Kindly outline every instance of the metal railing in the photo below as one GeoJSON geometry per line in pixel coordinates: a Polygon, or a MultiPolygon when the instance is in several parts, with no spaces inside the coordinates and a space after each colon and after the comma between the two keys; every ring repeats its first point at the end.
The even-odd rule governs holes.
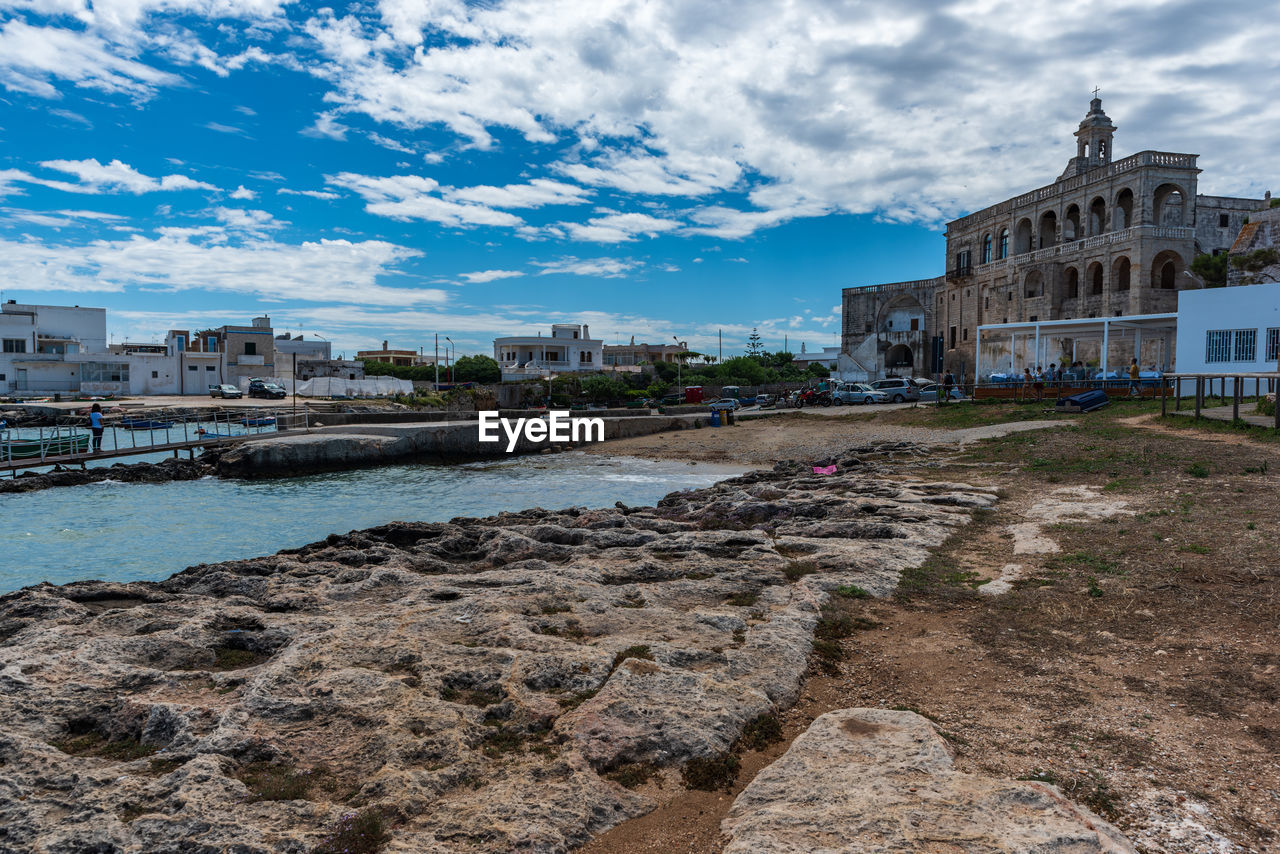
{"type": "Polygon", "coordinates": [[[56,425],[45,427],[0,429],[0,465],[10,468],[38,465],[47,460],[81,463],[98,458],[120,457],[179,450],[224,442],[229,440],[282,430],[310,428],[309,410],[253,408],[195,413],[172,413],[165,410],[104,416],[102,439],[96,442],[87,415],[62,416],[56,425]]]}

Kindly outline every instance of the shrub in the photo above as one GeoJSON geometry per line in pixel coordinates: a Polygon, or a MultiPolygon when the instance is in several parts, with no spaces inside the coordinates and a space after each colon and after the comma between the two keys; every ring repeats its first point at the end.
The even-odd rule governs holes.
{"type": "Polygon", "coordinates": [[[377,809],[368,809],[363,811],[344,814],[338,821],[328,835],[313,850],[313,854],[371,854],[380,850],[389,838],[384,815],[377,809]]]}
{"type": "Polygon", "coordinates": [[[788,581],[794,582],[807,575],[815,573],[819,571],[818,565],[811,561],[792,561],[783,568],[782,572],[788,581]]]}
{"type": "Polygon", "coordinates": [[[730,790],[737,778],[740,766],[739,757],[727,752],[715,756],[690,760],[682,770],[682,778],[687,788],[706,791],[730,790]]]}
{"type": "Polygon", "coordinates": [[[634,645],[617,653],[611,668],[616,669],[624,661],[629,658],[643,659],[653,661],[654,657],[648,645],[634,645]]]}
{"type": "Polygon", "coordinates": [[[782,724],[776,715],[767,713],[754,718],[745,725],[737,744],[744,748],[752,750],[761,750],[769,745],[782,739],[782,724]]]}

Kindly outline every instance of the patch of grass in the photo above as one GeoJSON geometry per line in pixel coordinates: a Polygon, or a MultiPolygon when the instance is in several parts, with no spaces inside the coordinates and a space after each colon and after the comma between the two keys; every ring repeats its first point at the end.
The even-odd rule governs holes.
{"type": "Polygon", "coordinates": [[[740,760],[736,755],[727,752],[712,757],[692,759],[682,768],[682,778],[687,788],[705,791],[730,790],[736,781],[740,766],[740,760]]]}
{"type": "Polygon", "coordinates": [[[143,744],[136,738],[109,740],[96,730],[49,742],[52,746],[70,755],[83,756],[93,756],[120,762],[129,762],[152,755],[158,751],[157,747],[143,744]]]}
{"type": "Polygon", "coordinates": [[[573,692],[567,695],[557,698],[557,701],[561,707],[567,711],[575,708],[584,702],[594,697],[599,692],[599,688],[591,689],[573,692]]]}
{"type": "Polygon", "coordinates": [[[846,614],[832,611],[827,611],[822,615],[815,626],[815,637],[827,640],[836,640],[846,638],[852,635],[855,629],[853,618],[846,614]]]}
{"type": "Polygon", "coordinates": [[[611,669],[615,670],[624,661],[629,658],[643,659],[653,661],[654,657],[648,645],[633,645],[617,653],[613,662],[611,669]]]}
{"type": "Polygon", "coordinates": [[[320,843],[313,849],[312,854],[373,854],[383,848],[390,838],[387,819],[381,810],[374,808],[344,814],[320,843]]]}
{"type": "Polygon", "coordinates": [[[1207,478],[1210,473],[1209,469],[1204,465],[1198,462],[1196,462],[1187,467],[1186,473],[1197,478],[1207,478]]]}
{"type": "Polygon", "coordinates": [[[559,613],[572,612],[572,608],[569,604],[560,602],[543,603],[540,608],[540,612],[544,615],[551,615],[559,613]]]}
{"type": "Polygon", "coordinates": [[[818,566],[812,561],[792,561],[782,568],[782,573],[789,582],[795,582],[804,577],[811,574],[817,573],[819,570],[818,566]]]}
{"type": "Polygon", "coordinates": [[[754,591],[744,591],[731,596],[726,600],[726,604],[737,607],[747,607],[756,604],[760,595],[754,591]]]}
{"type": "Polygon", "coordinates": [[[1089,596],[1093,598],[1100,598],[1104,595],[1104,591],[1098,584],[1096,578],[1090,577],[1089,582],[1089,586],[1087,591],[1089,596]]]}
{"type": "Polygon", "coordinates": [[[842,585],[835,588],[833,592],[839,596],[850,599],[863,599],[870,598],[871,594],[866,590],[860,587],[853,585],[842,585]]]}
{"type": "Polygon", "coordinates": [[[824,673],[828,675],[835,675],[839,673],[839,663],[845,659],[845,652],[843,647],[838,641],[815,638],[812,643],[812,651],[817,667],[824,673]]]}
{"type": "Polygon", "coordinates": [[[643,596],[639,594],[631,594],[616,603],[616,607],[638,609],[646,607],[647,602],[643,596]]]}
{"type": "Polygon", "coordinates": [[[172,772],[186,763],[187,759],[165,758],[153,758],[149,763],[149,769],[150,773],[158,775],[164,775],[172,772]]]}
{"type": "Polygon", "coordinates": [[[628,789],[633,789],[639,787],[658,774],[659,769],[653,763],[626,763],[602,775],[607,779],[617,783],[628,789]]]}
{"type": "Polygon", "coordinates": [[[465,704],[483,708],[501,702],[503,695],[499,689],[495,688],[480,689],[460,688],[449,685],[444,685],[441,690],[440,697],[447,702],[465,704]]]}
{"type": "Polygon", "coordinates": [[[1179,548],[1179,552],[1191,553],[1203,555],[1208,555],[1211,551],[1208,547],[1198,544],[1189,544],[1179,548]]]}
{"type": "Polygon", "coordinates": [[[1096,574],[1107,575],[1123,575],[1117,564],[1102,557],[1084,552],[1078,552],[1058,556],[1046,562],[1051,567],[1066,570],[1073,568],[1079,568],[1096,574]]]}
{"type": "Polygon", "coordinates": [[[508,753],[523,752],[525,744],[529,737],[528,733],[518,729],[504,726],[500,724],[494,726],[486,733],[481,742],[481,748],[484,753],[491,758],[497,758],[508,753]]]}
{"type": "Polygon", "coordinates": [[[735,746],[751,750],[762,750],[772,744],[781,740],[783,736],[781,721],[775,714],[767,713],[755,718],[745,724],[742,733],[735,746]]]}
{"type": "Polygon", "coordinates": [[[278,762],[258,762],[242,766],[235,775],[250,789],[250,802],[305,800],[315,782],[315,778],[310,770],[299,770],[289,764],[278,762]]]}
{"type": "Polygon", "coordinates": [[[1246,524],[1246,530],[1256,530],[1257,526],[1255,522],[1250,522],[1246,524]]]}

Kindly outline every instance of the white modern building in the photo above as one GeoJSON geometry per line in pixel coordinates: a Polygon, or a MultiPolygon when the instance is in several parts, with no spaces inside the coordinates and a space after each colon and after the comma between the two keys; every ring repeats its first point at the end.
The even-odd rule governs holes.
{"type": "Polygon", "coordinates": [[[554,324],[550,336],[515,336],[494,339],[494,357],[501,367],[503,381],[545,378],[554,375],[578,371],[594,373],[603,369],[603,340],[590,338],[588,325],[554,324]]]}
{"type": "MultiPolygon", "coordinates": [[[[1176,371],[1181,374],[1211,373],[1232,374],[1277,372],[1280,366],[1280,284],[1270,283],[1179,292],[1176,355],[1176,371]]],[[[1256,393],[1258,380],[1246,380],[1245,394],[1256,393]]]]}
{"type": "MultiPolygon", "coordinates": [[[[59,392],[78,390],[86,357],[97,356],[89,362],[111,360],[107,352],[105,309],[24,304],[11,300],[0,306],[0,392],[8,393],[32,390],[59,392]]],[[[96,375],[98,368],[89,369],[96,375]]]]}

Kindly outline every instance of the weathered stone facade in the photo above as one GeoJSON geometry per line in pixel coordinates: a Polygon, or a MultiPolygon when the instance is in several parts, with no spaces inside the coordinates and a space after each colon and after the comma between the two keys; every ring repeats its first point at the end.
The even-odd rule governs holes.
{"type": "MultiPolygon", "coordinates": [[[[912,349],[916,374],[929,372],[927,345],[935,335],[942,338],[946,368],[972,379],[977,327],[983,324],[1175,312],[1178,290],[1203,286],[1188,270],[1195,254],[1227,252],[1246,217],[1264,206],[1261,200],[1197,196],[1197,155],[1147,151],[1112,161],[1114,126],[1095,97],[1076,134],[1078,152],[1055,182],[947,223],[946,276],[931,280],[844,289],[844,349],[852,355],[868,351],[867,336],[887,334],[880,321],[888,294],[922,303],[922,330],[912,349]]],[[[895,370],[892,358],[876,366],[881,372],[895,370]]]]}

